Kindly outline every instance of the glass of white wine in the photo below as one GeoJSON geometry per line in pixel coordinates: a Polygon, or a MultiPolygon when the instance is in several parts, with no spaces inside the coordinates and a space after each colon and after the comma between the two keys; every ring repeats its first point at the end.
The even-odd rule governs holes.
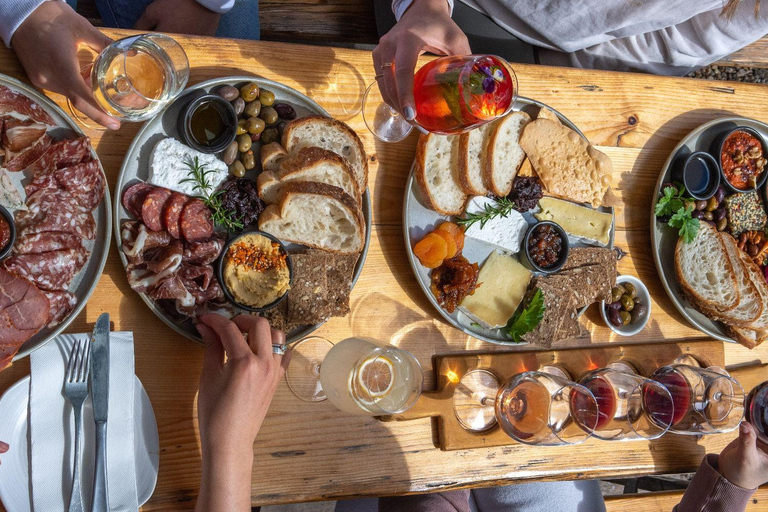
{"type": "MultiPolygon", "coordinates": [[[[149,119],[179,95],[185,87],[189,78],[189,61],[182,47],[171,37],[157,33],[132,36],[113,42],[100,53],[92,64],[84,68],[84,78],[90,82],[97,103],[107,114],[122,121],[139,122],[149,119]]],[[[69,103],[70,109],[75,116],[86,125],[85,117],[69,103]]]]}

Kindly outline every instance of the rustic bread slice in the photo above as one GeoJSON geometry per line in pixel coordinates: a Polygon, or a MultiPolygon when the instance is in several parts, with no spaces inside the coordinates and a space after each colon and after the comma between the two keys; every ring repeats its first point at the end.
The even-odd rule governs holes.
{"type": "Polygon", "coordinates": [[[290,157],[282,161],[277,172],[264,171],[257,177],[257,184],[259,197],[268,204],[275,204],[279,199],[282,185],[290,181],[307,181],[327,184],[338,187],[359,202],[361,197],[353,171],[346,159],[330,151],[314,147],[301,149],[296,156],[290,157]]]}
{"type": "Polygon", "coordinates": [[[260,157],[263,171],[275,172],[278,171],[280,163],[286,158],[288,157],[288,154],[282,146],[277,142],[272,142],[261,147],[260,157]]]}
{"type": "Polygon", "coordinates": [[[735,239],[727,233],[719,232],[718,235],[724,243],[728,257],[733,268],[738,288],[740,300],[736,307],[720,314],[713,313],[714,317],[732,326],[748,327],[761,316],[764,306],[757,288],[748,272],[743,258],[749,259],[747,255],[738,247],[735,239]]]}
{"type": "Polygon", "coordinates": [[[464,210],[467,196],[461,189],[458,179],[458,155],[459,137],[429,133],[420,135],[417,147],[414,172],[419,187],[427,207],[444,215],[460,215],[464,210]]]}
{"type": "Polygon", "coordinates": [[[471,195],[486,195],[488,191],[483,178],[483,172],[487,159],[487,152],[490,136],[497,122],[495,121],[480,126],[459,136],[459,167],[458,176],[459,184],[464,193],[471,195]]]}
{"type": "Polygon", "coordinates": [[[738,286],[734,273],[735,271],[728,256],[726,248],[716,229],[703,221],[693,241],[686,243],[682,237],[678,240],[675,252],[675,268],[678,282],[692,305],[705,314],[716,312],[722,313],[738,306],[740,298],[738,286]]]}
{"type": "Polygon", "coordinates": [[[509,114],[495,123],[489,138],[483,177],[485,185],[490,192],[499,197],[506,196],[511,190],[514,179],[526,155],[519,143],[524,127],[532,120],[526,112],[518,111],[509,114]]]}
{"type": "Polygon", "coordinates": [[[760,297],[763,308],[761,315],[752,323],[748,327],[728,326],[728,331],[730,335],[740,343],[750,349],[754,348],[768,338],[768,285],[760,268],[743,251],[739,251],[739,255],[744,266],[745,271],[755,286],[760,297]]]}
{"type": "Polygon", "coordinates": [[[543,106],[540,109],[536,119],[547,119],[558,123],[562,123],[561,122],[557,114],[551,109],[547,107],[543,106]]]}
{"type": "Polygon", "coordinates": [[[347,254],[361,252],[365,239],[365,227],[364,218],[356,200],[337,187],[321,183],[298,181],[289,181],[282,186],[279,205],[270,205],[260,214],[258,224],[260,229],[282,240],[332,252],[347,254]]]}
{"type": "Polygon", "coordinates": [[[308,116],[290,122],[285,128],[282,139],[282,145],[290,155],[295,155],[302,149],[306,147],[318,147],[332,151],[348,160],[355,174],[359,190],[364,192],[367,187],[368,173],[368,162],[362,142],[354,131],[349,126],[342,122],[334,119],[320,116],[308,116]]]}

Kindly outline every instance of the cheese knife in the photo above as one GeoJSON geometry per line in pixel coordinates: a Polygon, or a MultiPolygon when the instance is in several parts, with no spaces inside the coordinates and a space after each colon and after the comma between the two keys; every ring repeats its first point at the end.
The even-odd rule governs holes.
{"type": "Polygon", "coordinates": [[[106,447],[107,437],[107,430],[110,362],[109,357],[109,342],[110,320],[108,313],[103,313],[97,320],[93,332],[91,354],[92,359],[91,378],[91,391],[96,434],[94,478],[92,505],[93,512],[108,512],[107,459],[106,447]]]}

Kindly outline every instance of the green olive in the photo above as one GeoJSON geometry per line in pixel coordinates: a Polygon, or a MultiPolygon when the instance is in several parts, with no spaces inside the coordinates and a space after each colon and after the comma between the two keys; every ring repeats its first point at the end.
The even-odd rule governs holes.
{"type": "Polygon", "coordinates": [[[257,117],[252,117],[247,120],[247,129],[249,133],[254,134],[263,132],[266,126],[264,120],[257,117]]]}
{"type": "Polygon", "coordinates": [[[249,102],[254,100],[259,97],[260,92],[259,88],[257,84],[252,82],[244,85],[240,88],[240,95],[245,102],[249,102]]]}
{"type": "Polygon", "coordinates": [[[618,287],[614,287],[611,291],[611,302],[618,302],[623,294],[622,294],[620,289],[618,287]]]}
{"type": "Polygon", "coordinates": [[[256,117],[259,115],[262,106],[260,100],[256,100],[246,103],[244,113],[247,117],[256,117]]]}
{"type": "Polygon", "coordinates": [[[241,155],[241,161],[245,169],[248,170],[255,168],[256,162],[254,154],[252,150],[249,150],[241,155]]]}
{"type": "Polygon", "coordinates": [[[259,94],[258,93],[258,98],[262,105],[266,107],[271,106],[275,103],[275,97],[274,93],[268,90],[261,90],[259,94]]]}
{"type": "Polygon", "coordinates": [[[236,140],[238,144],[238,150],[243,153],[251,149],[252,144],[252,140],[249,134],[245,133],[237,136],[236,140]]]}
{"type": "Polygon", "coordinates": [[[242,162],[237,160],[229,167],[229,173],[236,177],[241,178],[246,174],[246,170],[242,162]]]}
{"type": "Polygon", "coordinates": [[[706,209],[707,211],[711,212],[717,209],[719,205],[716,197],[712,196],[707,202],[706,209]]]}
{"type": "Polygon", "coordinates": [[[261,113],[260,111],[259,117],[264,120],[267,124],[271,125],[277,122],[278,118],[278,114],[276,110],[272,107],[267,106],[267,107],[262,108],[261,113]]]}
{"type": "Polygon", "coordinates": [[[246,120],[239,120],[236,132],[237,135],[241,135],[247,133],[247,129],[246,120]]]}
{"type": "Polygon", "coordinates": [[[277,128],[273,127],[268,127],[262,132],[261,137],[261,141],[263,145],[278,141],[278,132],[277,128]]]}
{"type": "Polygon", "coordinates": [[[625,290],[625,293],[629,295],[630,297],[634,299],[637,295],[636,287],[631,283],[624,283],[623,286],[625,290]]]}
{"type": "Polygon", "coordinates": [[[620,300],[623,310],[628,311],[626,312],[631,312],[634,307],[634,302],[633,298],[629,295],[627,294],[623,294],[620,300]]]}
{"type": "Polygon", "coordinates": [[[233,141],[225,150],[223,153],[222,158],[225,164],[230,165],[236,160],[238,153],[238,145],[236,141],[233,141]]]}
{"type": "Polygon", "coordinates": [[[619,314],[623,323],[624,326],[628,325],[631,321],[631,316],[629,312],[625,311],[620,311],[619,314]]]}
{"type": "Polygon", "coordinates": [[[618,284],[614,287],[616,288],[620,291],[620,295],[624,295],[626,292],[625,287],[621,284],[620,284],[616,283],[618,284]]]}

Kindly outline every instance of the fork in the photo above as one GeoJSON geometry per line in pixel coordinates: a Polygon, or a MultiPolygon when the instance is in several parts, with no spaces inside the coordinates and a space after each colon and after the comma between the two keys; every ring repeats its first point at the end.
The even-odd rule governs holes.
{"type": "Polygon", "coordinates": [[[88,385],[90,366],[90,343],[79,340],[74,345],[69,357],[64,384],[64,393],[73,408],[75,420],[75,458],[71,492],[68,510],[70,512],[83,512],[80,469],[81,457],[82,417],[82,406],[89,393],[88,385]]]}

